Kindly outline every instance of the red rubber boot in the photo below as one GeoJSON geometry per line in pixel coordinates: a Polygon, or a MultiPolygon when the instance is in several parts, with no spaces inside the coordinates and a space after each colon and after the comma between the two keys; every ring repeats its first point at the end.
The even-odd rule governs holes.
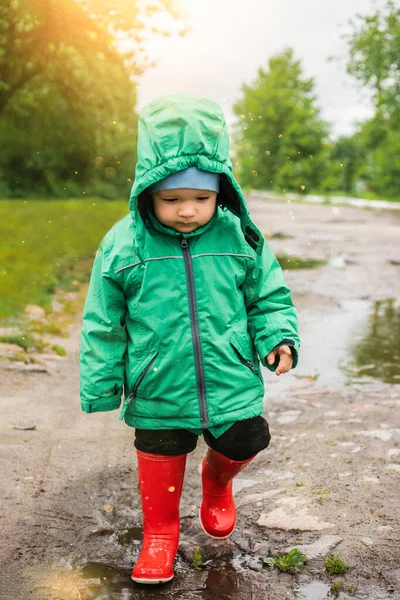
{"type": "Polygon", "coordinates": [[[165,456],[145,453],[137,450],[138,464],[138,476],[142,503],[144,536],[141,553],[137,562],[133,569],[131,577],[134,582],[145,584],[156,584],[169,581],[174,577],[173,566],[174,559],[178,549],[180,526],[179,508],[187,454],[175,456],[165,456]]]}
{"type": "Polygon", "coordinates": [[[234,461],[215,451],[209,448],[207,453],[202,462],[202,474],[203,498],[200,510],[200,522],[203,529],[209,536],[218,539],[228,538],[234,530],[236,523],[236,510],[232,492],[232,480],[255,456],[243,461],[234,461]]]}

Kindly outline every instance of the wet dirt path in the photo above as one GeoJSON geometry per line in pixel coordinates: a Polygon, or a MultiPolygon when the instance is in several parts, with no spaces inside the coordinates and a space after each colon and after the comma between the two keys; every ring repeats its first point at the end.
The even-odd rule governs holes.
{"type": "Polygon", "coordinates": [[[108,600],[145,598],[261,600],[322,600],[334,597],[329,591],[332,583],[344,583],[339,597],[375,600],[400,599],[400,534],[399,511],[400,473],[400,372],[399,361],[400,317],[398,301],[400,297],[400,219],[398,214],[341,207],[267,203],[254,197],[249,203],[254,219],[266,234],[275,253],[327,260],[324,268],[288,271],[286,275],[299,310],[303,357],[295,373],[278,378],[266,371],[266,416],[271,426],[273,442],[235,481],[239,526],[229,541],[214,542],[202,534],[196,517],[200,500],[199,467],[204,449],[202,441],[189,457],[182,502],[182,533],[175,580],[162,588],[150,589],[133,584],[129,578],[131,565],[139,553],[140,511],[131,431],[117,419],[117,413],[85,415],[79,410],[77,361],[80,322],[73,327],[66,358],[48,360],[48,373],[29,373],[10,370],[7,361],[0,362],[0,400],[3,411],[0,428],[0,536],[0,600],[92,600],[108,600]],[[282,573],[263,565],[262,558],[284,553],[295,546],[303,550],[310,560],[297,574],[282,573]],[[338,553],[352,567],[344,577],[329,577],[323,563],[328,552],[338,553]],[[194,548],[198,547],[206,568],[194,568],[194,548]],[[34,425],[35,430],[14,429],[34,425]]]}

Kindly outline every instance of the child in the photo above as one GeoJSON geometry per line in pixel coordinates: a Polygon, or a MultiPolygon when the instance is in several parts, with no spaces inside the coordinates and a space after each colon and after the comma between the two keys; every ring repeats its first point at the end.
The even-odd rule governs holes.
{"type": "Polygon", "coordinates": [[[144,537],[141,554],[131,576],[135,582],[155,584],[172,580],[179,535],[179,506],[187,454],[195,448],[199,434],[203,436],[209,448],[202,464],[203,497],[200,509],[200,523],[206,534],[221,540],[233,532],[237,516],[232,495],[232,480],[259,452],[268,446],[270,439],[268,424],[262,416],[264,391],[259,362],[279,375],[296,366],[299,343],[296,313],[280,267],[263,236],[251,220],[243,194],[232,173],[227,128],[220,107],[212,101],[186,94],[158,98],[144,109],[139,120],[138,161],[130,201],[130,214],[116,224],[103,239],[96,257],[84,311],[81,352],[81,406],[87,413],[119,409],[123,393],[124,399],[120,418],[135,430],[139,482],[142,504],[144,537]]]}

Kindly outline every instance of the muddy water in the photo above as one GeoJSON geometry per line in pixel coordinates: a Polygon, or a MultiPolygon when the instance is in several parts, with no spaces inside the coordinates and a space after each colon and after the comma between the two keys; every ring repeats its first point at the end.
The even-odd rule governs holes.
{"type": "Polygon", "coordinates": [[[322,582],[318,581],[314,581],[300,586],[296,592],[296,600],[326,600],[330,597],[328,595],[330,587],[326,584],[322,582]]]}
{"type": "Polygon", "coordinates": [[[400,308],[393,299],[371,302],[367,300],[358,299],[342,302],[335,311],[330,311],[329,315],[320,315],[309,312],[302,317],[301,324],[302,352],[301,361],[295,372],[286,374],[284,378],[268,378],[268,386],[272,386],[272,392],[279,391],[292,387],[295,379],[311,377],[317,379],[319,384],[334,388],[357,384],[365,384],[377,380],[390,384],[400,384],[400,308]]]}
{"type": "MultiPolygon", "coordinates": [[[[215,568],[209,568],[204,576],[196,582],[195,577],[189,590],[182,580],[187,579],[189,574],[179,557],[175,564],[175,570],[176,576],[173,583],[152,586],[133,583],[130,577],[132,566],[123,566],[111,563],[94,562],[86,564],[80,571],[54,579],[51,586],[55,591],[62,594],[64,600],[76,598],[80,600],[133,600],[141,598],[164,600],[171,598],[175,600],[188,600],[192,598],[199,598],[205,600],[227,600],[231,598],[237,598],[238,574],[241,570],[239,564],[228,564],[215,568]],[[181,584],[183,589],[179,589],[181,584]]],[[[60,597],[55,593],[54,598],[60,597]]],[[[250,592],[249,598],[253,597],[250,592]]]]}

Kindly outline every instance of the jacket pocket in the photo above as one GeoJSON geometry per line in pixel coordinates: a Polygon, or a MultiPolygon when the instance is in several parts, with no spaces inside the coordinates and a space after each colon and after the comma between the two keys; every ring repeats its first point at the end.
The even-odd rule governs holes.
{"type": "Polygon", "coordinates": [[[237,357],[241,363],[249,369],[261,380],[261,375],[251,359],[249,357],[249,353],[246,352],[243,347],[238,340],[234,334],[230,339],[230,343],[237,357]]]}
{"type": "Polygon", "coordinates": [[[137,395],[138,390],[146,375],[152,366],[158,356],[159,352],[154,353],[151,358],[151,359],[145,363],[145,365],[139,374],[137,378],[133,387],[132,391],[124,401],[120,415],[118,420],[123,420],[124,417],[130,403],[137,395]]]}

